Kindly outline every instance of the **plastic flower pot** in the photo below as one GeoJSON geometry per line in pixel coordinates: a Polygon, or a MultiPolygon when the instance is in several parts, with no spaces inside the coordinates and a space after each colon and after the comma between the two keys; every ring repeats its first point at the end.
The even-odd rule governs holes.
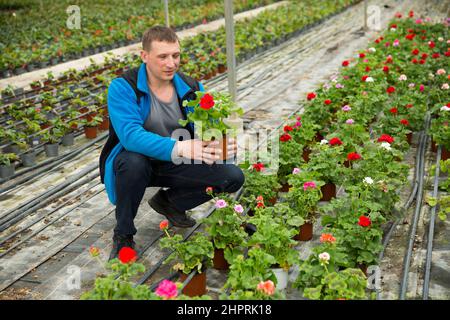
{"type": "Polygon", "coordinates": [[[303,150],[302,158],[303,158],[306,163],[308,163],[310,158],[309,156],[310,156],[311,151],[308,147],[304,147],[303,150]]]}
{"type": "Polygon", "coordinates": [[[448,150],[444,147],[442,147],[441,156],[441,160],[445,161],[446,160],[450,158],[450,150],[448,150]]]}
{"type": "Polygon", "coordinates": [[[285,270],[281,268],[271,268],[277,280],[276,290],[282,290],[286,289],[288,281],[288,271],[285,270]]]}
{"type": "Polygon", "coordinates": [[[219,249],[215,248],[214,250],[213,265],[214,269],[221,270],[228,270],[229,268],[229,263],[225,260],[224,253],[224,249],[219,249]]]}
{"type": "Polygon", "coordinates": [[[276,196],[271,198],[268,200],[268,204],[269,202],[273,207],[277,202],[277,198],[276,196]]]}
{"type": "Polygon", "coordinates": [[[74,145],[74,135],[73,133],[69,133],[62,137],[62,141],[61,141],[63,146],[70,146],[74,145]]]}
{"type": "Polygon", "coordinates": [[[20,149],[17,145],[13,144],[14,145],[11,145],[5,148],[4,152],[7,153],[12,153],[19,154],[20,150],[20,149]]]}
{"type": "Polygon", "coordinates": [[[103,116],[103,120],[99,125],[99,130],[105,131],[109,129],[109,118],[105,116],[104,118],[103,116]]]}
{"type": "Polygon", "coordinates": [[[218,72],[221,73],[227,72],[226,71],[227,69],[225,65],[221,64],[219,64],[218,68],[218,72]]]}
{"type": "Polygon", "coordinates": [[[289,183],[284,183],[279,190],[279,192],[289,192],[289,189],[293,186],[288,184],[289,183]]]}
{"type": "Polygon", "coordinates": [[[97,137],[97,127],[91,127],[85,126],[84,129],[85,137],[89,139],[93,139],[97,137]]]}
{"type": "MultiPolygon", "coordinates": [[[[203,271],[203,272],[199,274],[197,273],[188,283],[184,288],[182,291],[182,293],[190,297],[200,296],[205,294],[206,292],[206,270],[203,271]]],[[[180,281],[184,283],[184,282],[187,278],[190,275],[187,275],[181,272],[180,277],[180,281]]]]}
{"type": "Polygon", "coordinates": [[[437,152],[438,148],[436,142],[433,140],[431,140],[431,151],[435,153],[437,152]]]}
{"type": "Polygon", "coordinates": [[[294,235],[294,240],[299,241],[308,241],[312,239],[313,235],[313,223],[308,222],[300,226],[299,232],[300,233],[295,236],[294,235]]]}
{"type": "Polygon", "coordinates": [[[330,201],[331,199],[336,197],[336,185],[333,183],[327,183],[321,187],[322,197],[320,201],[330,201]]]}
{"type": "Polygon", "coordinates": [[[31,151],[20,155],[21,161],[24,167],[31,167],[35,165],[36,165],[36,155],[35,151],[31,151]]]}
{"type": "Polygon", "coordinates": [[[410,146],[412,142],[413,133],[411,132],[412,133],[408,133],[406,136],[407,141],[410,146]]]}
{"type": "Polygon", "coordinates": [[[59,145],[58,143],[55,143],[51,144],[45,144],[44,146],[45,152],[47,157],[54,157],[58,156],[59,152],[59,145]]]}
{"type": "Polygon", "coordinates": [[[11,177],[15,172],[15,168],[13,164],[12,164],[8,166],[4,165],[0,165],[0,178],[5,179],[11,177]]]}

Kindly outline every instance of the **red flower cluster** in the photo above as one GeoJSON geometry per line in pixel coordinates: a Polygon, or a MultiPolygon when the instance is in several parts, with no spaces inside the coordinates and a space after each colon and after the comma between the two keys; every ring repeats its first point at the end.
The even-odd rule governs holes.
{"type": "Polygon", "coordinates": [[[316,99],[316,94],[313,92],[309,93],[307,95],[307,100],[310,101],[314,99],[315,97],[316,99]]]}
{"type": "Polygon", "coordinates": [[[352,152],[347,155],[347,160],[352,161],[358,160],[362,158],[361,157],[358,153],[354,152],[352,152]]]}
{"type": "Polygon", "coordinates": [[[200,103],[200,107],[203,109],[207,110],[211,109],[214,105],[215,103],[213,98],[210,94],[206,94],[201,98],[200,103]]]}
{"type": "Polygon", "coordinates": [[[259,208],[263,208],[265,207],[264,202],[264,200],[262,196],[258,196],[256,199],[257,203],[256,207],[259,208]]]}
{"type": "Polygon", "coordinates": [[[260,172],[264,170],[264,164],[262,163],[257,163],[252,165],[253,169],[254,169],[258,172],[260,172]]]}
{"type": "Polygon", "coordinates": [[[387,73],[388,71],[389,73],[389,67],[388,66],[384,66],[383,68],[383,72],[387,73]]]}
{"type": "Polygon", "coordinates": [[[359,219],[358,224],[363,227],[369,227],[371,225],[371,221],[369,217],[364,216],[360,216],[359,219]]]}
{"type": "Polygon", "coordinates": [[[417,48],[413,50],[412,53],[414,55],[418,55],[419,54],[419,50],[417,48]]]}
{"type": "Polygon", "coordinates": [[[164,220],[160,222],[159,227],[161,231],[163,231],[168,228],[169,223],[168,220],[164,220]]]}
{"type": "Polygon", "coordinates": [[[329,99],[326,99],[324,102],[325,105],[328,105],[332,103],[333,102],[329,99]]]}
{"type": "Polygon", "coordinates": [[[393,61],[392,57],[389,56],[389,58],[388,56],[385,63],[392,63],[393,61]]]}
{"type": "Polygon", "coordinates": [[[413,33],[411,33],[407,35],[406,34],[405,38],[412,41],[416,35],[413,33]]]}
{"type": "Polygon", "coordinates": [[[342,66],[345,67],[347,67],[349,65],[349,61],[346,60],[342,62],[342,66]]]}
{"type": "Polygon", "coordinates": [[[407,119],[404,119],[400,120],[400,123],[406,126],[407,126],[409,125],[409,121],[407,119]]]}
{"type": "Polygon", "coordinates": [[[333,146],[336,145],[342,145],[342,141],[339,138],[335,137],[331,139],[330,138],[329,144],[333,146]]]}
{"type": "Polygon", "coordinates": [[[388,87],[386,91],[387,91],[388,94],[394,93],[395,91],[395,87],[391,86],[389,87],[388,87]]]}
{"type": "Polygon", "coordinates": [[[129,263],[134,263],[137,259],[137,253],[133,248],[129,247],[123,247],[119,252],[118,257],[120,261],[124,264],[129,263]]]}
{"type": "Polygon", "coordinates": [[[359,56],[361,58],[365,58],[366,54],[365,56],[365,53],[360,53],[359,56]]]}
{"type": "Polygon", "coordinates": [[[411,11],[409,11],[409,16],[410,18],[414,17],[414,13],[411,9],[411,11]]]}
{"type": "Polygon", "coordinates": [[[320,242],[323,243],[329,243],[331,244],[336,242],[336,238],[331,234],[327,233],[323,233],[320,238],[320,242]]]}
{"type": "Polygon", "coordinates": [[[364,75],[363,77],[362,75],[362,80],[364,83],[369,76],[368,75],[364,75]]]}
{"type": "Polygon", "coordinates": [[[414,106],[412,104],[408,104],[404,107],[408,108],[412,108],[414,106]]]}
{"type": "Polygon", "coordinates": [[[397,115],[396,114],[398,113],[398,109],[395,107],[394,107],[389,110],[391,114],[397,115]]]}
{"type": "Polygon", "coordinates": [[[284,131],[285,132],[289,132],[293,130],[293,127],[291,126],[286,125],[286,127],[285,125],[283,129],[284,131]]]}
{"type": "Polygon", "coordinates": [[[292,139],[292,138],[289,134],[285,133],[287,134],[283,134],[280,138],[280,141],[285,142],[286,142],[292,139]]]}
{"type": "Polygon", "coordinates": [[[391,136],[387,134],[383,134],[379,137],[381,138],[378,138],[378,142],[386,142],[390,144],[392,144],[394,142],[394,138],[391,136]]]}
{"type": "Polygon", "coordinates": [[[434,53],[432,56],[432,58],[436,59],[440,57],[440,54],[438,53],[434,53]]]}
{"type": "Polygon", "coordinates": [[[365,72],[370,72],[371,70],[371,69],[368,65],[365,69],[365,72]]]}

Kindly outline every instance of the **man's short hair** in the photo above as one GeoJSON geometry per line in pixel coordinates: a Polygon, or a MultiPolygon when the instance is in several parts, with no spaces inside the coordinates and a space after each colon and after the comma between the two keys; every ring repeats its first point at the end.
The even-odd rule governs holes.
{"type": "Polygon", "coordinates": [[[179,40],[175,32],[171,29],[167,27],[163,26],[156,26],[149,28],[143,35],[142,42],[142,46],[145,51],[149,52],[151,48],[151,45],[152,41],[162,41],[171,43],[178,42],[179,42],[179,40]]]}

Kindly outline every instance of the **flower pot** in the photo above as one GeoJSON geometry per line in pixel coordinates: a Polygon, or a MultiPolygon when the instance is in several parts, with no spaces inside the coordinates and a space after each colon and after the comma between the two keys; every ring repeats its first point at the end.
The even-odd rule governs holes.
{"type": "Polygon", "coordinates": [[[57,143],[53,143],[55,144],[45,144],[44,146],[45,152],[47,157],[54,157],[58,156],[59,150],[59,144],[57,143]]]}
{"type": "Polygon", "coordinates": [[[91,139],[93,139],[97,137],[97,127],[91,127],[85,126],[84,129],[84,131],[86,138],[91,139]]]}
{"type": "Polygon", "coordinates": [[[99,130],[105,131],[109,129],[109,119],[106,115],[105,117],[104,115],[103,120],[99,125],[99,130]]]}
{"type": "MultiPolygon", "coordinates": [[[[222,139],[219,142],[219,147],[222,151],[222,156],[220,160],[227,160],[228,158],[227,146],[228,144],[228,139],[226,135],[223,135],[222,139]]],[[[213,140],[214,142],[214,139],[213,140]]]]}
{"type": "Polygon", "coordinates": [[[221,64],[218,66],[218,72],[221,73],[227,72],[226,71],[227,69],[225,65],[221,64]]]}
{"type": "Polygon", "coordinates": [[[410,146],[412,142],[413,133],[411,132],[412,133],[408,133],[406,136],[407,141],[410,146]]]}
{"type": "Polygon", "coordinates": [[[13,144],[9,146],[4,149],[4,152],[7,153],[12,153],[19,154],[20,150],[19,146],[18,146],[14,144],[13,144]]]}
{"type": "Polygon", "coordinates": [[[441,160],[445,161],[446,160],[450,158],[450,150],[448,150],[444,147],[442,147],[441,156],[441,160]]]}
{"type": "Polygon", "coordinates": [[[284,183],[279,190],[279,192],[289,192],[289,189],[293,186],[288,184],[289,183],[284,183]]]}
{"type": "Polygon", "coordinates": [[[298,233],[295,237],[294,235],[294,240],[301,241],[308,241],[312,239],[313,235],[313,224],[309,222],[308,222],[300,226],[299,235],[298,233]]]}
{"type": "MultiPolygon", "coordinates": [[[[189,282],[184,288],[181,292],[186,295],[191,297],[204,295],[206,292],[206,271],[203,271],[203,272],[199,274],[197,273],[189,282]]],[[[187,279],[188,275],[181,273],[180,276],[180,281],[183,282],[187,279]]]]}
{"type": "Polygon", "coordinates": [[[14,175],[15,171],[15,168],[13,164],[12,164],[8,166],[4,165],[0,165],[0,178],[5,179],[10,177],[14,175]]]}
{"type": "Polygon", "coordinates": [[[304,147],[303,150],[302,158],[303,158],[306,163],[308,163],[310,158],[309,157],[309,156],[311,152],[311,151],[308,147],[304,147]]]}
{"type": "Polygon", "coordinates": [[[275,205],[277,201],[277,197],[276,196],[271,198],[267,201],[272,205],[270,206],[274,206],[275,205]]]}
{"type": "Polygon", "coordinates": [[[286,289],[288,281],[288,271],[285,270],[281,268],[271,268],[277,280],[276,290],[282,290],[286,289]]]}
{"type": "Polygon", "coordinates": [[[62,137],[62,145],[65,146],[70,146],[74,145],[74,135],[73,133],[69,133],[62,137]]]}
{"type": "Polygon", "coordinates": [[[336,185],[333,183],[327,183],[321,187],[322,197],[320,201],[330,201],[331,199],[336,197],[336,185]]]}
{"type": "Polygon", "coordinates": [[[350,168],[351,166],[351,164],[349,160],[345,160],[343,164],[346,168],[350,168]]]}
{"type": "Polygon", "coordinates": [[[437,152],[438,148],[436,142],[433,140],[431,140],[431,151],[435,153],[437,152]]]}
{"type": "Polygon", "coordinates": [[[316,133],[315,139],[318,143],[319,142],[323,140],[323,136],[319,133],[316,133]]]}
{"type": "Polygon", "coordinates": [[[365,275],[367,278],[367,272],[368,266],[365,264],[359,264],[358,267],[365,275]]]}
{"type": "Polygon", "coordinates": [[[21,161],[24,167],[31,167],[35,165],[36,163],[36,153],[33,151],[31,151],[20,155],[21,161]]]}
{"type": "Polygon", "coordinates": [[[215,248],[214,250],[213,265],[214,269],[221,270],[228,270],[229,268],[229,263],[225,260],[224,253],[224,249],[219,249],[215,248]]]}

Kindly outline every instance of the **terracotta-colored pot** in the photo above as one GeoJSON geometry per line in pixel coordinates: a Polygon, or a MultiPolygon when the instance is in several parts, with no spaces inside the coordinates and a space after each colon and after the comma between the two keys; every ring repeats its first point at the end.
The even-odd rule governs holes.
{"type": "Polygon", "coordinates": [[[225,260],[224,253],[224,249],[219,249],[215,248],[214,251],[213,263],[213,267],[218,270],[228,270],[229,268],[229,263],[225,260]]]}
{"type": "Polygon", "coordinates": [[[431,140],[431,151],[435,153],[437,152],[438,148],[436,142],[433,140],[431,140]]]}
{"type": "Polygon", "coordinates": [[[344,163],[343,163],[346,168],[350,168],[351,166],[351,164],[349,160],[345,160],[344,163]]]}
{"type": "Polygon", "coordinates": [[[300,226],[299,235],[298,233],[295,237],[294,235],[294,240],[301,241],[308,241],[312,239],[313,235],[313,224],[309,222],[308,222],[300,226]]]}
{"type": "Polygon", "coordinates": [[[411,132],[412,133],[408,133],[406,136],[407,141],[410,146],[412,142],[413,133],[411,132]]]}
{"type": "Polygon", "coordinates": [[[99,124],[98,129],[104,131],[109,129],[109,118],[106,116],[104,116],[103,119],[103,121],[99,124]]]}
{"type": "Polygon", "coordinates": [[[333,183],[327,183],[321,187],[322,197],[320,201],[330,201],[331,199],[336,197],[336,185],[333,183]]]}
{"type": "Polygon", "coordinates": [[[310,158],[311,151],[308,147],[304,147],[303,150],[302,158],[303,158],[306,163],[308,163],[310,158]]]}
{"type": "Polygon", "coordinates": [[[218,71],[219,73],[223,73],[226,72],[227,69],[225,65],[220,64],[218,67],[218,71]]]}
{"type": "Polygon", "coordinates": [[[448,150],[444,147],[442,147],[441,156],[441,160],[445,160],[444,161],[450,158],[450,150],[448,150]]]}
{"type": "Polygon", "coordinates": [[[268,200],[269,203],[273,206],[275,205],[277,201],[277,197],[275,197],[277,196],[273,197],[269,199],[268,200]]]}
{"type": "Polygon", "coordinates": [[[93,127],[85,126],[84,129],[85,134],[86,138],[91,139],[93,139],[97,137],[97,127],[93,127]]]}
{"type": "MultiPolygon", "coordinates": [[[[195,275],[184,288],[182,291],[182,293],[188,296],[192,297],[204,295],[206,292],[206,271],[201,272],[203,273],[197,274],[195,275]]],[[[188,275],[181,273],[180,276],[180,281],[183,282],[187,279],[188,275]]]]}
{"type": "Polygon", "coordinates": [[[284,183],[279,190],[279,192],[289,192],[289,189],[293,186],[288,184],[289,183],[284,183]]]}

